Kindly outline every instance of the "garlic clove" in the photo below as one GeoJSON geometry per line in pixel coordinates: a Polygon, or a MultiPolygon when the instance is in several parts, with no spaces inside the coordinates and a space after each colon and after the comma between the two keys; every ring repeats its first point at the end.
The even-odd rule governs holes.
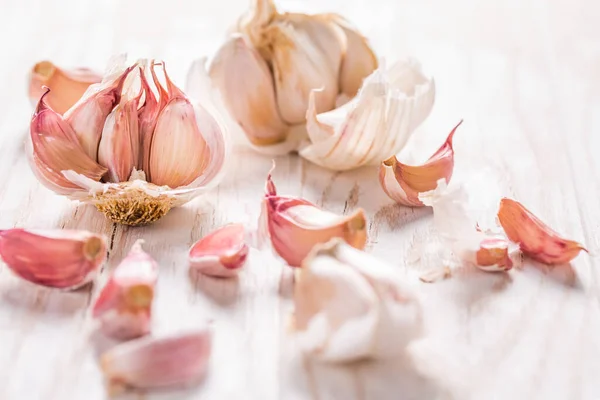
{"type": "Polygon", "coordinates": [[[272,77],[267,64],[255,50],[240,36],[235,36],[230,39],[220,48],[211,64],[209,72],[211,78],[218,88],[227,107],[244,132],[251,143],[259,146],[276,144],[286,141],[288,127],[281,118],[278,111],[272,77]]]}
{"type": "Polygon", "coordinates": [[[82,96],[90,85],[102,81],[102,76],[94,71],[86,68],[64,69],[57,66],[49,61],[42,61],[35,64],[30,72],[29,79],[29,97],[33,105],[37,104],[40,98],[45,92],[43,86],[49,87],[52,91],[48,96],[46,100],[50,107],[58,113],[63,114],[77,102],[82,96]]]}
{"type": "Polygon", "coordinates": [[[163,337],[146,337],[137,339],[120,344],[105,352],[101,357],[101,367],[108,384],[109,394],[116,394],[128,388],[135,389],[154,389],[177,386],[185,387],[199,383],[205,375],[207,369],[211,351],[211,333],[209,328],[163,337]]]}
{"type": "Polygon", "coordinates": [[[82,150],[77,140],[75,133],[68,123],[45,103],[45,97],[51,91],[46,87],[46,91],[41,97],[32,118],[30,125],[30,133],[32,152],[30,159],[36,175],[42,177],[41,182],[52,190],[58,189],[65,194],[73,190],[79,189],[79,186],[69,181],[62,175],[62,171],[73,170],[95,181],[99,181],[107,170],[88,157],[82,150]]]}
{"type": "Polygon", "coordinates": [[[393,200],[402,205],[419,207],[424,205],[419,199],[419,193],[430,191],[435,189],[439,179],[444,179],[448,183],[452,176],[454,164],[454,152],[452,142],[455,131],[462,122],[462,120],[450,133],[444,143],[424,164],[415,166],[403,164],[394,155],[381,163],[379,174],[380,184],[388,196],[393,200]]]}
{"type": "Polygon", "coordinates": [[[302,261],[314,246],[319,243],[324,243],[335,237],[341,238],[351,246],[360,249],[365,247],[367,239],[367,227],[366,218],[363,210],[359,209],[350,215],[339,215],[321,209],[315,205],[303,199],[277,195],[275,186],[269,173],[267,180],[266,196],[263,200],[263,211],[261,223],[266,224],[266,233],[274,249],[290,266],[297,267],[301,265],[302,261]]]}
{"type": "Polygon", "coordinates": [[[229,277],[236,276],[245,263],[247,258],[249,249],[245,241],[245,230],[243,224],[230,224],[216,230],[194,243],[189,251],[189,257],[190,267],[206,275],[220,277],[229,277]]]}
{"type": "Polygon", "coordinates": [[[433,79],[424,74],[418,62],[411,59],[393,64],[389,69],[381,66],[365,79],[357,96],[349,102],[336,110],[319,114],[316,107],[316,96],[321,94],[316,90],[312,91],[306,116],[308,134],[311,142],[299,150],[300,155],[312,162],[329,169],[343,171],[366,165],[377,164],[400,152],[417,126],[424,121],[432,109],[435,96],[435,87],[433,79]]]}
{"type": "Polygon", "coordinates": [[[28,230],[16,228],[0,231],[0,256],[12,272],[24,279],[35,284],[49,287],[72,290],[80,287],[91,281],[106,258],[107,250],[105,237],[90,232],[79,230],[28,230]]]}
{"type": "Polygon", "coordinates": [[[115,105],[119,103],[123,86],[128,75],[135,67],[134,65],[124,69],[121,65],[109,65],[109,72],[101,82],[97,84],[91,85],[78,102],[64,114],[65,120],[72,126],[78,137],[79,142],[88,156],[94,160],[97,160],[98,148],[105,121],[115,105]]]}
{"type": "Polygon", "coordinates": [[[400,281],[394,268],[369,254],[353,248],[338,238],[323,244],[316,245],[297,271],[294,292],[294,329],[300,344],[304,351],[324,361],[344,362],[367,358],[384,358],[394,356],[402,352],[410,341],[419,336],[422,330],[421,306],[418,300],[409,288],[400,281]]]}
{"type": "Polygon", "coordinates": [[[165,71],[165,75],[169,96],[169,101],[161,111],[158,117],[152,139],[149,166],[150,175],[153,183],[160,186],[164,185],[174,188],[190,184],[200,176],[210,163],[211,154],[199,126],[205,119],[211,124],[216,125],[214,118],[199,105],[193,106],[183,92],[172,83],[165,71]]]}
{"type": "Polygon", "coordinates": [[[581,250],[588,252],[581,244],[575,241],[566,239],[562,237],[534,215],[520,203],[511,199],[503,198],[500,203],[500,207],[498,213],[498,219],[509,239],[518,244],[521,250],[527,255],[535,260],[548,264],[560,264],[569,262],[578,255],[581,250]]]}
{"type": "Polygon", "coordinates": [[[487,271],[507,271],[511,269],[513,265],[509,251],[509,243],[505,238],[499,237],[487,237],[481,240],[479,249],[475,255],[475,262],[478,268],[487,271]]]}
{"type": "Polygon", "coordinates": [[[119,339],[129,339],[150,333],[152,305],[158,274],[158,263],[142,249],[143,240],[138,240],[134,244],[128,254],[115,269],[107,283],[102,289],[94,304],[92,311],[93,317],[100,320],[102,331],[107,335],[119,339]]]}

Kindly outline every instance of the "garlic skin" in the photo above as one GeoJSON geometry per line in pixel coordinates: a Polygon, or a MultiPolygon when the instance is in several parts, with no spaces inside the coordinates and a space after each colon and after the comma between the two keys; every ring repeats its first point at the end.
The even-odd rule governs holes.
{"type": "Polygon", "coordinates": [[[509,239],[518,244],[523,253],[535,260],[547,264],[559,264],[568,263],[578,255],[581,250],[588,252],[588,250],[579,243],[562,237],[534,215],[520,203],[514,200],[507,198],[503,198],[500,203],[498,214],[498,219],[509,239]]]}
{"type": "Polygon", "coordinates": [[[310,91],[316,88],[323,88],[323,93],[315,107],[321,112],[332,110],[339,101],[339,97],[353,97],[364,79],[377,67],[377,60],[366,40],[345,19],[333,14],[321,14],[279,13],[272,0],[254,0],[249,11],[239,19],[235,33],[218,51],[210,67],[210,75],[218,88],[229,111],[242,128],[253,147],[259,151],[272,155],[281,154],[297,150],[302,140],[307,139],[304,127],[310,91]]]}
{"type": "Polygon", "coordinates": [[[466,264],[475,266],[483,271],[492,272],[502,272],[510,270],[513,265],[511,257],[517,249],[511,246],[505,235],[499,233],[483,232],[477,228],[477,224],[474,220],[468,207],[469,199],[464,186],[459,185],[449,189],[444,179],[440,179],[435,190],[419,194],[419,198],[425,205],[433,207],[434,219],[434,225],[456,257],[466,264]]]}
{"type": "Polygon", "coordinates": [[[420,303],[411,290],[399,280],[397,272],[394,267],[369,254],[353,248],[338,238],[316,246],[302,264],[302,268],[297,270],[294,291],[294,330],[301,346],[305,352],[321,360],[331,362],[347,362],[365,358],[379,359],[395,356],[403,352],[409,342],[422,334],[422,313],[420,303]]]}
{"type": "Polygon", "coordinates": [[[267,177],[266,190],[261,217],[264,232],[260,233],[269,240],[275,252],[292,267],[299,267],[304,259],[316,244],[328,242],[332,238],[337,237],[342,239],[351,246],[358,249],[364,249],[367,239],[367,221],[363,210],[359,209],[350,215],[338,215],[321,209],[310,202],[303,199],[277,195],[276,189],[271,177],[271,171],[267,177]]]}
{"type": "MultiPolygon", "coordinates": [[[[168,77],[164,63],[151,60],[140,60],[126,67],[125,58],[116,57],[102,82],[89,87],[85,95],[66,113],[64,118],[50,109],[42,96],[32,119],[28,159],[36,176],[48,188],[69,198],[93,204],[112,221],[133,226],[151,223],[162,217],[173,207],[181,205],[216,186],[223,176],[228,147],[225,129],[215,108],[209,102],[211,97],[205,97],[200,101],[188,98],[168,77]],[[157,78],[157,70],[162,67],[164,80],[157,78]],[[148,70],[155,88],[149,85],[148,70]]],[[[196,72],[208,78],[205,70],[200,69],[196,72]]]]}
{"type": "Polygon", "coordinates": [[[43,86],[49,87],[53,92],[47,97],[48,106],[61,115],[74,105],[83,95],[90,85],[98,83],[102,80],[102,76],[95,71],[85,68],[74,68],[72,69],[62,68],[49,61],[40,61],[33,66],[29,74],[29,97],[31,102],[34,106],[38,103],[40,98],[45,92],[43,86]]]}
{"type": "Polygon", "coordinates": [[[406,165],[399,161],[395,155],[382,162],[379,173],[380,184],[387,195],[393,200],[402,205],[416,207],[421,207],[425,205],[419,200],[418,194],[433,190],[437,187],[437,183],[439,179],[444,179],[448,184],[452,176],[454,164],[454,153],[452,141],[456,129],[461,125],[462,120],[451,131],[443,145],[422,165],[406,165]]]}
{"type": "Polygon", "coordinates": [[[104,236],[81,230],[30,230],[16,228],[0,231],[0,257],[13,273],[21,278],[38,285],[68,290],[74,290],[90,282],[106,259],[107,253],[107,246],[104,236]]]}
{"type": "Polygon", "coordinates": [[[376,165],[400,152],[413,132],[427,117],[431,111],[435,98],[435,84],[433,78],[424,74],[419,63],[414,58],[394,63],[391,67],[381,66],[365,79],[356,97],[342,106],[329,112],[320,112],[317,105],[322,92],[319,88],[311,91],[306,116],[309,141],[299,151],[300,155],[313,163],[332,170],[341,171],[353,169],[365,165],[376,165]]]}
{"type": "Polygon", "coordinates": [[[107,381],[109,395],[117,395],[129,389],[155,389],[171,387],[186,387],[199,383],[205,375],[210,357],[212,337],[211,331],[207,328],[163,337],[145,337],[119,344],[106,352],[101,357],[101,368],[107,381]]]}
{"type": "Polygon", "coordinates": [[[247,259],[249,248],[245,241],[245,227],[241,224],[228,224],[212,232],[200,239],[192,245],[189,251],[189,258],[190,268],[202,273],[210,276],[226,278],[236,276],[244,265],[247,259]]]}
{"type": "Polygon", "coordinates": [[[100,321],[102,330],[105,335],[118,339],[130,339],[150,333],[152,306],[158,275],[158,263],[142,249],[143,239],[135,242],[128,254],[115,269],[108,281],[101,291],[92,308],[92,316],[100,321]]]}

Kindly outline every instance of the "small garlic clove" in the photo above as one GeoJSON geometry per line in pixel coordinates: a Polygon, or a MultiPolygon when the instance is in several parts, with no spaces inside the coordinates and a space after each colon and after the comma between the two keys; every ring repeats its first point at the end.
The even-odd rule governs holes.
{"type": "Polygon", "coordinates": [[[101,367],[108,384],[108,389],[111,394],[116,394],[126,389],[155,389],[178,386],[185,387],[199,383],[205,375],[207,369],[211,351],[211,333],[209,328],[163,337],[145,337],[120,344],[105,352],[101,357],[101,367]]]}
{"type": "Polygon", "coordinates": [[[57,189],[62,193],[69,194],[72,190],[76,190],[80,187],[63,177],[62,171],[72,170],[98,182],[107,170],[88,157],[83,151],[77,140],[75,133],[68,123],[57,113],[47,106],[44,99],[50,90],[46,89],[45,93],[41,97],[32,118],[30,125],[30,134],[32,149],[30,159],[35,173],[43,179],[39,180],[52,191],[57,189]]]}
{"type": "Polygon", "coordinates": [[[58,113],[63,114],[77,102],[83,95],[89,86],[102,80],[102,76],[94,71],[86,68],[67,69],[61,68],[49,61],[42,61],[35,64],[30,72],[29,79],[29,97],[33,105],[38,103],[40,98],[45,92],[43,86],[49,87],[52,91],[48,96],[46,100],[50,107],[58,113]]]}
{"type": "Polygon", "coordinates": [[[462,120],[450,133],[443,145],[423,164],[415,166],[403,164],[394,156],[382,162],[379,173],[380,184],[388,196],[393,200],[402,205],[419,207],[423,205],[418,196],[422,193],[436,189],[438,179],[444,179],[448,183],[452,176],[454,164],[454,152],[452,142],[455,131],[462,122],[462,120]]]}
{"type": "Polygon", "coordinates": [[[506,238],[489,236],[481,240],[479,249],[475,255],[475,262],[477,267],[486,271],[507,271],[511,269],[513,265],[509,252],[509,244],[506,238]]]}
{"type": "Polygon", "coordinates": [[[249,249],[245,241],[245,230],[243,224],[230,224],[216,230],[197,241],[189,250],[189,257],[190,267],[206,275],[220,277],[229,277],[236,276],[245,263],[247,258],[249,249]]]}
{"type": "Polygon", "coordinates": [[[302,349],[309,354],[325,361],[344,362],[367,358],[383,358],[395,356],[403,352],[409,342],[421,334],[422,329],[421,306],[413,292],[400,281],[394,268],[369,254],[353,248],[338,238],[315,247],[302,263],[302,268],[297,270],[294,291],[294,329],[302,349]]]}
{"type": "Polygon", "coordinates": [[[267,64],[255,50],[240,35],[231,38],[220,48],[211,64],[209,72],[211,78],[218,88],[229,111],[237,122],[242,128],[248,139],[252,144],[260,146],[271,145],[286,141],[288,128],[279,115],[271,73],[267,64]]]}
{"type": "Polygon", "coordinates": [[[581,244],[575,241],[566,239],[562,237],[534,215],[520,203],[511,199],[503,198],[500,203],[500,207],[498,213],[498,219],[509,239],[518,244],[521,250],[527,255],[535,260],[548,264],[557,264],[568,263],[578,255],[581,250],[588,252],[581,244]]]}
{"type": "Polygon", "coordinates": [[[341,238],[351,246],[360,249],[365,247],[367,239],[367,227],[366,218],[363,210],[359,209],[350,215],[338,215],[321,209],[315,205],[303,199],[277,195],[274,183],[269,172],[266,187],[266,193],[263,203],[262,223],[266,225],[266,232],[274,249],[290,266],[297,267],[301,265],[302,261],[314,246],[319,243],[324,243],[335,237],[341,238]]]}
{"type": "Polygon", "coordinates": [[[88,156],[94,160],[97,160],[98,148],[105,122],[115,105],[119,103],[123,86],[128,75],[136,66],[131,66],[125,69],[120,66],[114,65],[111,70],[100,83],[91,85],[79,101],[64,114],[65,120],[72,126],[78,137],[79,142],[88,156]]]}
{"type": "Polygon", "coordinates": [[[93,306],[93,317],[100,320],[102,330],[106,335],[119,339],[129,339],[150,333],[152,305],[158,274],[158,263],[141,248],[143,240],[137,240],[128,254],[115,269],[107,283],[102,289],[93,306]]]}
{"type": "Polygon", "coordinates": [[[200,176],[210,164],[211,156],[207,143],[200,129],[200,125],[205,124],[204,120],[213,125],[218,125],[213,117],[199,105],[193,105],[181,90],[172,83],[165,71],[165,75],[169,96],[169,101],[161,111],[156,122],[152,140],[149,164],[149,169],[152,183],[160,186],[164,185],[174,188],[190,184],[200,176]]]}
{"type": "Polygon", "coordinates": [[[87,231],[77,230],[28,230],[16,228],[0,231],[0,256],[12,272],[24,279],[35,284],[49,287],[72,290],[80,287],[91,281],[106,258],[107,249],[105,237],[87,231]]]}

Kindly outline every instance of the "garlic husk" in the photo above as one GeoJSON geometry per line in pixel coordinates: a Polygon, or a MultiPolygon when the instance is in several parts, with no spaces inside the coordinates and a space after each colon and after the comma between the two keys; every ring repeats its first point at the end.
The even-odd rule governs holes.
{"type": "Polygon", "coordinates": [[[77,230],[30,230],[15,228],[0,231],[0,256],[12,272],[21,278],[38,285],[69,290],[77,289],[91,281],[105,260],[107,253],[106,241],[104,237],[87,231],[77,230]]]}
{"type": "Polygon", "coordinates": [[[511,199],[503,198],[500,203],[500,207],[498,213],[498,219],[509,239],[519,245],[521,251],[533,259],[546,264],[559,264],[568,263],[578,255],[581,250],[588,252],[588,250],[580,243],[562,237],[528,210],[520,203],[511,199]]]}
{"type": "Polygon", "coordinates": [[[379,163],[400,152],[413,132],[428,116],[433,106],[435,97],[435,85],[433,79],[424,74],[419,63],[414,58],[394,63],[389,69],[382,66],[365,79],[358,95],[348,103],[334,110],[319,114],[316,105],[317,100],[321,93],[321,89],[316,89],[311,92],[307,114],[307,130],[310,142],[304,145],[299,152],[301,156],[316,164],[329,169],[341,171],[379,163]]]}
{"type": "Polygon", "coordinates": [[[291,266],[298,267],[309,252],[317,243],[324,243],[335,237],[339,237],[353,247],[360,249],[365,247],[367,239],[367,224],[364,212],[361,208],[349,215],[339,215],[322,209],[304,199],[277,195],[276,189],[269,172],[266,187],[266,192],[263,202],[262,223],[266,228],[263,234],[267,236],[275,252],[291,266]]]}
{"type": "Polygon", "coordinates": [[[129,339],[150,333],[151,323],[152,305],[158,274],[158,265],[155,260],[142,249],[143,240],[137,240],[127,255],[116,268],[103,288],[95,302],[92,311],[92,316],[100,321],[102,330],[106,335],[119,339],[129,339]]]}
{"type": "Polygon", "coordinates": [[[419,199],[419,193],[423,193],[435,189],[439,179],[444,179],[448,184],[452,176],[454,165],[454,153],[452,141],[455,131],[462,122],[462,120],[450,133],[442,146],[422,165],[409,165],[401,163],[395,155],[382,162],[379,173],[379,177],[380,183],[386,194],[393,200],[402,205],[419,207],[424,205],[419,199]]]}
{"type": "Polygon", "coordinates": [[[35,64],[32,68],[29,75],[29,97],[32,105],[36,105],[39,101],[40,97],[45,93],[43,86],[49,87],[52,91],[47,97],[46,101],[51,108],[59,114],[63,114],[70,108],[80,99],[91,84],[98,83],[102,80],[102,76],[95,71],[85,68],[74,68],[72,69],[62,68],[49,61],[42,61],[35,64]]]}
{"type": "Polygon", "coordinates": [[[510,270],[514,266],[510,256],[516,255],[517,249],[509,243],[505,235],[501,233],[485,232],[480,230],[469,208],[469,197],[463,184],[459,184],[452,188],[448,187],[444,179],[439,179],[436,189],[419,194],[419,198],[425,205],[433,208],[435,227],[445,241],[448,247],[463,264],[471,265],[488,272],[501,272],[510,270]]]}
{"type": "Polygon", "coordinates": [[[228,224],[208,234],[193,244],[189,251],[189,262],[191,268],[206,275],[218,277],[231,277],[236,276],[244,265],[247,259],[249,248],[245,241],[245,227],[241,224],[228,224]]]}
{"type": "Polygon", "coordinates": [[[211,349],[211,331],[207,328],[161,337],[145,337],[119,344],[106,352],[101,357],[101,367],[107,382],[109,393],[113,395],[120,393],[128,389],[155,389],[171,387],[186,387],[199,383],[205,375],[210,357],[211,349]]]}
{"type": "Polygon", "coordinates": [[[422,334],[421,306],[411,289],[401,281],[395,268],[371,255],[351,247],[340,239],[333,239],[328,243],[315,246],[296,274],[296,282],[294,290],[294,330],[301,346],[305,352],[324,361],[335,362],[346,362],[366,358],[384,358],[396,356],[403,352],[409,342],[422,334]]]}

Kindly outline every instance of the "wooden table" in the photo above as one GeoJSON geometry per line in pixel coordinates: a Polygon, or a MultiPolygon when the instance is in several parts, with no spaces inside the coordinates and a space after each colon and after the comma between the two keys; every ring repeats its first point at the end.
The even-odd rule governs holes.
{"type": "MultiPolygon", "coordinates": [[[[156,332],[170,332],[211,319],[216,337],[209,375],[202,386],[190,390],[130,396],[148,399],[462,399],[600,399],[600,326],[598,256],[600,229],[600,5],[594,0],[417,1],[401,0],[278,1],[283,9],[342,12],[365,32],[380,54],[390,59],[405,55],[415,55],[435,77],[438,89],[435,110],[410,143],[413,151],[432,153],[459,118],[466,120],[456,137],[457,179],[467,179],[475,170],[497,180],[499,193],[517,198],[558,231],[586,244],[593,254],[579,256],[570,266],[553,269],[528,262],[504,275],[467,270],[442,283],[417,285],[424,303],[426,336],[405,359],[343,366],[325,366],[300,356],[286,330],[292,280],[289,268],[255,252],[239,280],[189,279],[185,252],[193,241],[226,222],[242,222],[255,227],[265,176],[272,161],[239,144],[231,157],[229,174],[219,188],[148,227],[130,228],[111,224],[91,206],[78,205],[50,192],[36,181],[27,164],[23,146],[31,111],[26,95],[25,75],[33,62],[47,58],[61,65],[86,65],[101,69],[113,53],[128,51],[132,57],[165,58],[175,81],[181,83],[192,59],[212,54],[223,40],[225,30],[246,7],[246,0],[193,1],[56,1],[24,0],[3,2],[0,13],[0,77],[0,166],[0,227],[77,228],[106,233],[111,242],[108,264],[93,286],[70,294],[37,288],[13,277],[3,265],[0,270],[0,400],[92,400],[106,398],[96,356],[107,343],[94,330],[88,307],[109,274],[137,238],[145,238],[146,248],[161,265],[154,324],[156,332]]],[[[359,206],[365,209],[370,221],[368,250],[393,263],[408,280],[442,262],[427,247],[435,238],[430,210],[395,206],[379,188],[375,167],[340,174],[325,171],[294,156],[278,158],[274,178],[281,192],[304,197],[330,210],[347,213],[359,206]]]]}

